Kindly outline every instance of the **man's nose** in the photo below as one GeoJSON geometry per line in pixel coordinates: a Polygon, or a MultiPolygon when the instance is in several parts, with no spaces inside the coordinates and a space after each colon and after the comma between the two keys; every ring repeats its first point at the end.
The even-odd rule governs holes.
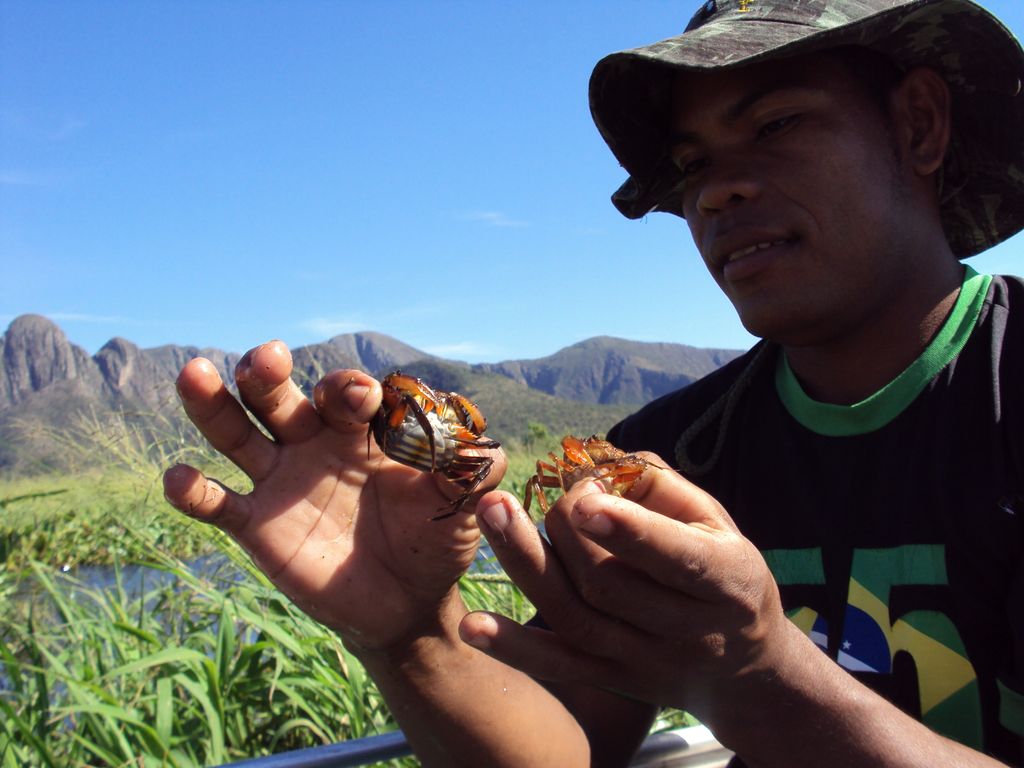
{"type": "Polygon", "coordinates": [[[730,209],[755,198],[761,193],[762,185],[751,167],[735,158],[731,161],[719,162],[713,166],[705,169],[696,200],[697,213],[706,216],[730,209]]]}

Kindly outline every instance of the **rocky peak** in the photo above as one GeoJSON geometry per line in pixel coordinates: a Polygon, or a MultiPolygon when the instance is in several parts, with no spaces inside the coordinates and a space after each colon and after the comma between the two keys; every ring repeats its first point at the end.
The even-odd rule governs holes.
{"type": "Polygon", "coordinates": [[[70,343],[61,329],[52,320],[40,315],[21,315],[14,320],[0,339],[0,409],[23,403],[37,394],[58,389],[65,393],[72,391],[107,405],[122,405],[129,401],[141,406],[154,407],[174,398],[173,385],[179,369],[190,359],[201,354],[212,360],[226,382],[231,382],[231,372],[239,356],[219,350],[169,346],[148,350],[141,349],[129,340],[119,337],[112,338],[92,358],[81,348],[70,343]]]}
{"type": "Polygon", "coordinates": [[[605,404],[641,404],[687,384],[712,371],[737,355],[739,351],[694,348],[686,345],[632,341],[604,336],[591,338],[565,348],[548,357],[531,360],[516,360],[473,366],[475,370],[505,375],[530,387],[568,400],[605,404]]]}
{"type": "Polygon", "coordinates": [[[379,372],[396,368],[420,360],[432,357],[422,351],[405,344],[387,335],[374,332],[363,332],[353,335],[359,359],[368,371],[379,372]]]}
{"type": "Polygon", "coordinates": [[[430,355],[384,334],[373,332],[360,332],[353,334],[337,335],[326,342],[299,347],[291,351],[296,378],[308,388],[324,374],[331,370],[339,368],[358,368],[373,374],[381,374],[417,361],[433,359],[430,355]]]}
{"type": "Polygon", "coordinates": [[[16,317],[0,340],[2,366],[0,370],[0,407],[21,402],[32,394],[57,381],[83,378],[95,379],[92,362],[85,351],[69,342],[62,330],[48,318],[38,315],[30,314],[16,317]]]}
{"type": "Polygon", "coordinates": [[[136,362],[139,355],[139,348],[131,342],[120,337],[115,337],[106,343],[99,351],[94,358],[106,383],[114,389],[120,391],[126,386],[136,367],[136,362]]]}

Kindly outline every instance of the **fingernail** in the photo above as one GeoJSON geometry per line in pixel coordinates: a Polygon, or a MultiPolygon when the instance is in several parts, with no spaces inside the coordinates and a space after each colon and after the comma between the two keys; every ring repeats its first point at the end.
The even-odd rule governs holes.
{"type": "Polygon", "coordinates": [[[251,358],[252,350],[243,356],[236,365],[234,373],[235,382],[241,382],[246,380],[250,374],[252,361],[251,358]]]}
{"type": "Polygon", "coordinates": [[[605,486],[598,480],[591,478],[584,478],[572,486],[570,490],[576,492],[578,497],[599,493],[605,493],[605,486]]]}
{"type": "Polygon", "coordinates": [[[350,378],[345,384],[343,388],[343,395],[349,408],[354,411],[359,410],[369,393],[369,387],[363,384],[357,384],[355,378],[350,378]]]}
{"type": "Polygon", "coordinates": [[[475,624],[477,625],[474,631],[467,631],[464,626],[460,626],[460,635],[464,642],[478,649],[486,650],[491,647],[493,635],[497,632],[498,626],[493,616],[482,612],[475,617],[475,624]]]}
{"type": "Polygon", "coordinates": [[[579,528],[593,535],[602,536],[610,534],[614,528],[611,520],[603,514],[596,514],[582,520],[578,525],[579,528]]]}
{"type": "Polygon", "coordinates": [[[486,528],[498,533],[503,533],[510,521],[510,514],[504,503],[498,502],[486,507],[478,511],[478,515],[482,520],[486,528]]]}

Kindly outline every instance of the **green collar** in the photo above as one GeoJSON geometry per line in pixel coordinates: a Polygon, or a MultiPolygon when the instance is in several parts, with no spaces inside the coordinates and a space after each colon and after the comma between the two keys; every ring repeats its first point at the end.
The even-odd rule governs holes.
{"type": "Polygon", "coordinates": [[[891,421],[911,403],[937,374],[961,352],[977,321],[992,278],[988,275],[981,275],[966,265],[964,282],[956,302],[949,316],[930,344],[914,362],[887,385],[861,402],[847,406],[823,403],[813,400],[804,392],[792,371],[784,354],[779,354],[775,376],[776,390],[787,411],[802,425],[814,432],[828,436],[849,436],[867,433],[879,429],[891,421]]]}

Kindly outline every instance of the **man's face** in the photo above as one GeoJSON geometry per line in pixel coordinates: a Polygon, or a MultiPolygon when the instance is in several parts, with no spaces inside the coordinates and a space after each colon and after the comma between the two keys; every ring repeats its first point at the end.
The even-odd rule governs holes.
{"type": "Polygon", "coordinates": [[[711,274],[735,306],[745,327],[756,335],[793,345],[822,343],[858,327],[895,294],[907,259],[898,257],[910,239],[903,231],[913,210],[892,127],[878,104],[835,56],[816,55],[710,74],[684,74],[677,82],[673,113],[671,156],[684,175],[683,209],[695,242],[711,274]]]}

